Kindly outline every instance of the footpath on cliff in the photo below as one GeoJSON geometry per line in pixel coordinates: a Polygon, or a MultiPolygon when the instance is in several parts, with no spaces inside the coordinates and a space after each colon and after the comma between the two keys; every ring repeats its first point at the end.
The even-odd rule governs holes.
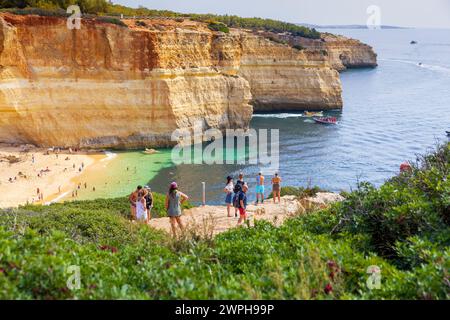
{"type": "MultiPolygon", "coordinates": [[[[274,203],[272,199],[268,199],[262,204],[255,205],[251,204],[247,207],[249,226],[253,226],[256,220],[263,220],[268,221],[277,226],[281,225],[286,219],[297,215],[324,208],[335,202],[342,201],[344,198],[338,194],[325,192],[318,192],[314,197],[299,198],[295,196],[285,196],[281,198],[281,203],[274,203]]],[[[234,215],[234,207],[231,211],[233,217],[227,217],[227,208],[224,206],[211,206],[207,205],[184,210],[182,220],[185,226],[186,232],[192,232],[201,237],[213,237],[218,234],[226,231],[237,226],[237,219],[234,215]]],[[[168,216],[162,218],[155,218],[150,221],[149,225],[154,228],[168,232],[172,231],[168,216]]]]}

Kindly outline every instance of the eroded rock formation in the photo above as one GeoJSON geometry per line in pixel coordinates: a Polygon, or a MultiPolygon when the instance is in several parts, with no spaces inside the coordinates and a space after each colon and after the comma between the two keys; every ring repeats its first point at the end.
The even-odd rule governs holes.
{"type": "Polygon", "coordinates": [[[83,19],[81,30],[68,30],[65,19],[54,17],[20,16],[0,13],[0,142],[28,143],[43,146],[115,147],[126,148],[171,145],[171,133],[178,128],[190,128],[199,121],[207,128],[247,128],[253,112],[252,103],[258,111],[342,108],[341,87],[337,71],[332,68],[328,58],[318,50],[299,50],[241,30],[233,30],[228,34],[212,32],[203,24],[191,21],[151,20],[143,27],[130,20],[126,22],[129,28],[83,19]]]}

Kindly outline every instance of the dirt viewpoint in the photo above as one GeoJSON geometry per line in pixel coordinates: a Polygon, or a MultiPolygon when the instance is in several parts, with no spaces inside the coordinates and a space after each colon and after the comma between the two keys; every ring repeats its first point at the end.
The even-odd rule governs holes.
{"type": "MultiPolygon", "coordinates": [[[[281,198],[281,204],[274,204],[272,199],[267,200],[262,204],[257,205],[251,204],[247,207],[248,218],[252,227],[254,224],[255,220],[266,220],[278,226],[286,219],[295,215],[304,213],[310,210],[326,207],[330,203],[343,200],[340,195],[332,193],[318,193],[315,197],[309,198],[299,199],[295,196],[285,196],[281,198]]],[[[234,217],[234,208],[232,208],[233,217],[227,217],[227,211],[225,206],[202,206],[184,210],[182,218],[183,222],[186,226],[187,230],[195,231],[195,233],[201,236],[210,237],[237,226],[237,218],[234,217]]],[[[169,218],[165,217],[163,218],[155,218],[150,221],[150,226],[170,233],[170,225],[169,218]]]]}

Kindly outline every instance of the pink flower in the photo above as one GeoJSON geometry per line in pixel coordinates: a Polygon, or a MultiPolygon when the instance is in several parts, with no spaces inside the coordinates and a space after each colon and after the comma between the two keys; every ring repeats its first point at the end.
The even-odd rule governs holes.
{"type": "Polygon", "coordinates": [[[329,283],[325,286],[324,291],[327,295],[328,294],[332,292],[333,290],[333,288],[331,284],[329,283]]]}
{"type": "Polygon", "coordinates": [[[99,247],[100,250],[105,251],[112,251],[110,252],[115,253],[119,250],[115,247],[114,247],[106,245],[103,245],[99,247]]]}

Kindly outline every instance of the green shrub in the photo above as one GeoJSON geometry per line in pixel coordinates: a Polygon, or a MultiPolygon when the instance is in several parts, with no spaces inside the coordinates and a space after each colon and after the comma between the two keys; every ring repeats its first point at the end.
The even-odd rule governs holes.
{"type": "MultiPolygon", "coordinates": [[[[61,210],[70,208],[88,211],[97,210],[101,210],[120,215],[126,218],[130,219],[131,217],[130,205],[128,197],[120,197],[122,198],[106,199],[85,200],[79,201],[72,201],[68,202],[51,204],[50,206],[30,205],[22,206],[21,209],[36,212],[48,211],[57,212],[61,210]]],[[[165,195],[153,192],[153,202],[152,217],[162,217],[166,216],[165,203],[165,195]]],[[[188,209],[193,207],[192,203],[186,202],[182,204],[183,209],[188,209]]]]}
{"type": "Polygon", "coordinates": [[[117,25],[121,27],[128,27],[124,22],[117,18],[112,17],[100,16],[95,19],[96,20],[105,23],[113,24],[117,25]]]}
{"type": "Polygon", "coordinates": [[[147,24],[143,21],[138,20],[138,21],[135,22],[135,25],[138,26],[143,27],[147,27],[147,24]]]}
{"type": "Polygon", "coordinates": [[[229,29],[224,23],[216,22],[213,21],[208,24],[208,28],[213,31],[217,31],[227,33],[229,33],[229,29]]]}
{"type": "Polygon", "coordinates": [[[18,15],[35,15],[49,17],[69,17],[69,13],[68,15],[65,10],[57,8],[53,9],[43,8],[23,8],[21,9],[2,9],[3,12],[9,12],[18,15]]]}
{"type": "MultiPolygon", "coordinates": [[[[281,186],[280,197],[292,195],[301,198],[307,197],[311,197],[315,196],[318,192],[326,192],[326,190],[320,189],[322,188],[316,186],[312,187],[307,187],[305,188],[303,187],[283,186],[282,188],[281,186]]],[[[273,193],[270,193],[269,198],[273,198],[273,193]]]]}

